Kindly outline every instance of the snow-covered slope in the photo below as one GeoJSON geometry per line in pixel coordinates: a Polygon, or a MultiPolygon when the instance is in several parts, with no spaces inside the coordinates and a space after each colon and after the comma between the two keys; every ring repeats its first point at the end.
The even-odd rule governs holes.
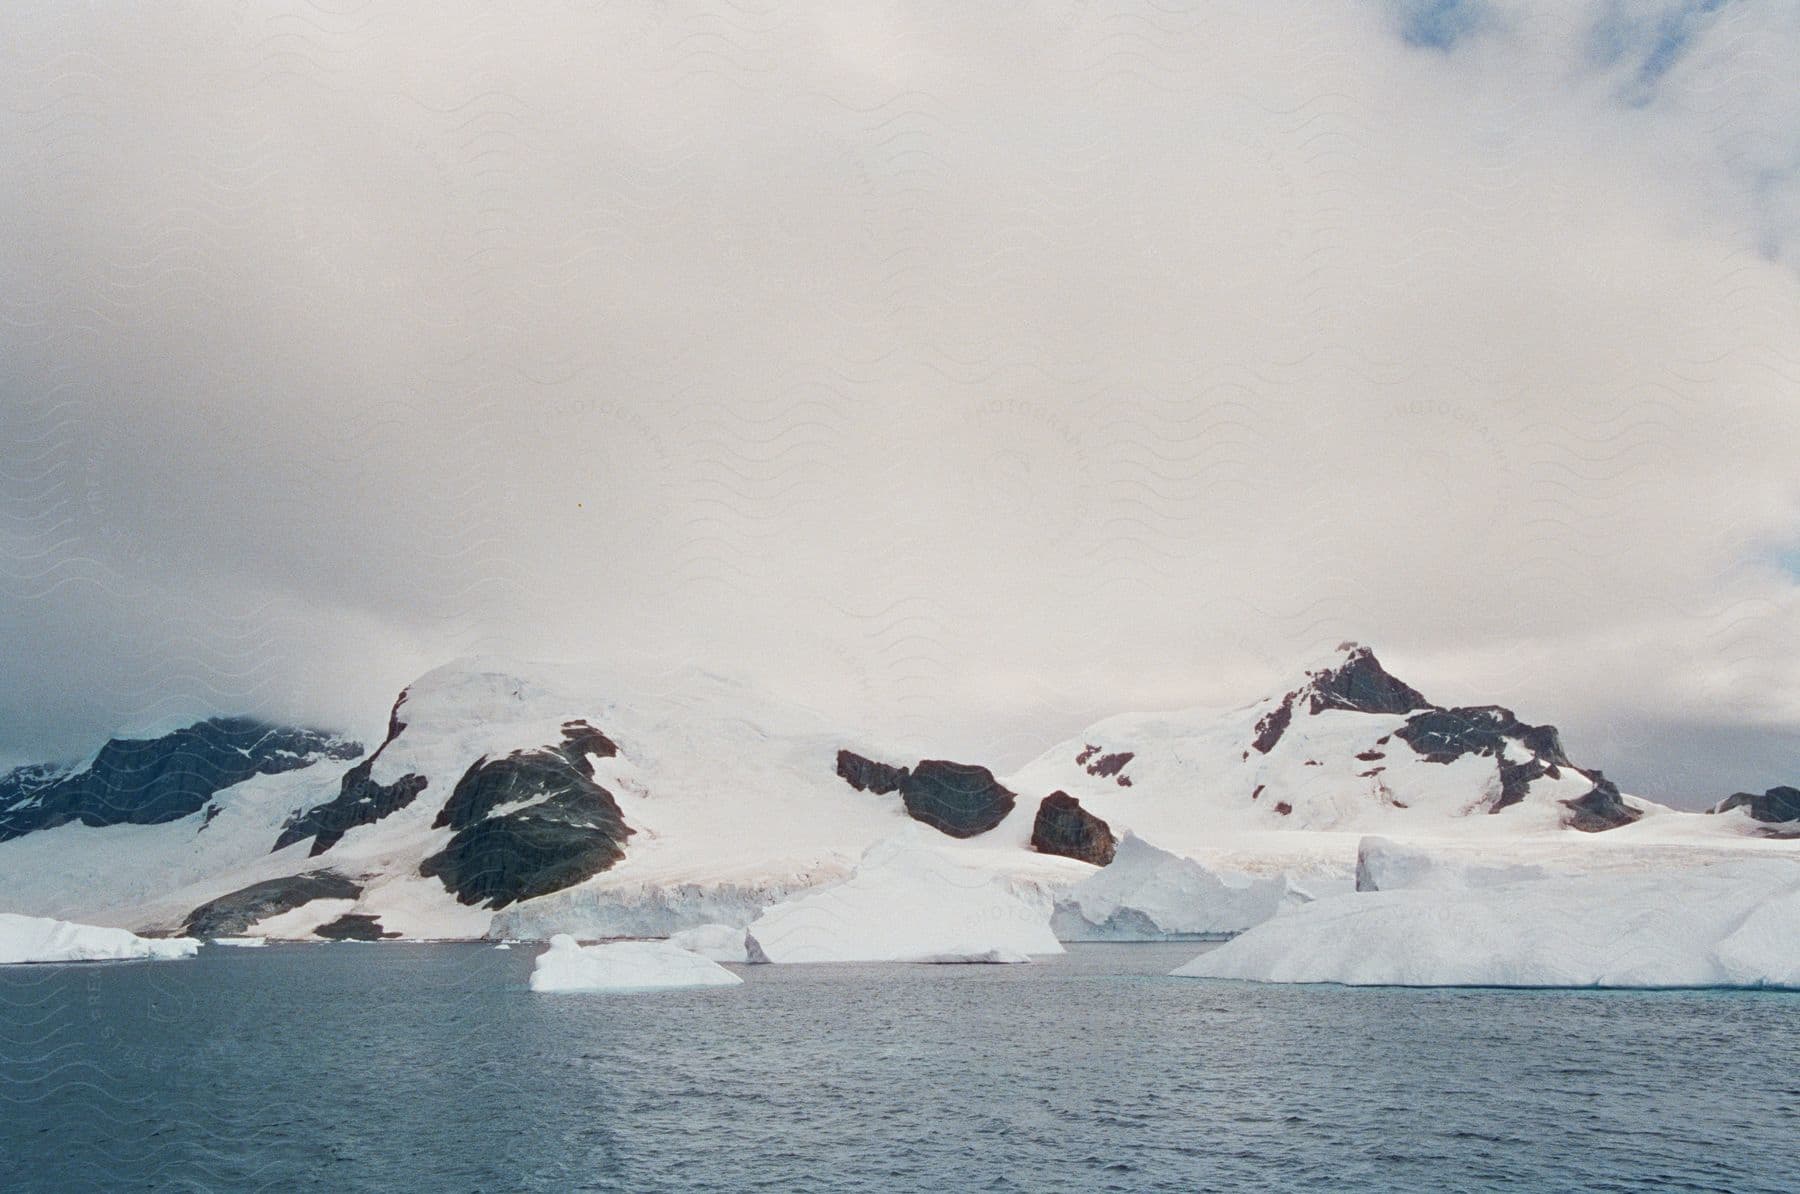
{"type": "Polygon", "coordinates": [[[1453,844],[1485,864],[1542,863],[1554,872],[1686,866],[1737,853],[1794,851],[1742,806],[1717,815],[1682,814],[1617,792],[1598,772],[1571,763],[1553,727],[1525,724],[1498,707],[1443,709],[1389,674],[1368,650],[1347,644],[1279,695],[1235,710],[1123,715],[1102,722],[1012,775],[997,778],[977,761],[895,758],[865,735],[701,670],[625,678],[598,667],[463,660],[422,676],[395,701],[384,741],[368,756],[330,736],[244,739],[248,722],[218,721],[182,740],[230,747],[204,783],[143,768],[140,745],[115,752],[113,774],[147,777],[152,804],[140,809],[109,787],[110,813],[70,768],[15,771],[8,799],[16,835],[0,842],[0,909],[101,924],[217,936],[328,938],[662,936],[706,923],[744,928],[770,908],[851,879],[869,848],[906,830],[981,874],[1057,897],[1089,880],[1059,922],[1070,936],[1116,936],[1145,917],[1157,933],[1229,932],[1253,922],[1270,901],[1349,890],[1365,832],[1432,848],[1453,844]],[[1199,865],[1267,883],[1198,881],[1199,865]],[[1170,853],[1146,869],[1144,841],[1170,853]]]}
{"type": "Polygon", "coordinates": [[[912,822],[897,804],[862,797],[834,774],[836,752],[857,738],[805,710],[764,699],[741,685],[692,669],[635,683],[593,669],[468,660],[438,669],[408,687],[394,706],[386,741],[362,762],[258,776],[217,793],[210,811],[158,825],[58,826],[0,844],[0,907],[50,912],[134,927],[174,927],[198,912],[207,932],[224,935],[469,937],[487,934],[503,908],[508,935],[663,933],[709,921],[747,922],[766,906],[801,890],[846,876],[867,846],[912,822]]]}
{"type": "MultiPolygon", "coordinates": [[[[1366,832],[1402,839],[1455,840],[1505,851],[1527,840],[1614,846],[1629,840],[1696,843],[1730,850],[1754,832],[1745,819],[1682,814],[1619,792],[1599,771],[1572,763],[1554,726],[1527,724],[1499,706],[1441,708],[1386,672],[1370,649],[1346,643],[1306,672],[1302,682],[1285,692],[1241,708],[1114,716],[1048,751],[1004,782],[1021,792],[1065,791],[1116,829],[1127,828],[1158,845],[1218,866],[1347,879],[1354,864],[1356,844],[1366,832]]],[[[1030,836],[1030,819],[1019,809],[996,832],[1021,842],[1030,836]]]]}
{"type": "Polygon", "coordinates": [[[1173,972],[1180,976],[1286,983],[1336,983],[1352,985],[1557,987],[1800,987],[1800,859],[1743,859],[1663,873],[1611,871],[1468,886],[1426,885],[1327,898],[1275,918],[1173,972]]]}

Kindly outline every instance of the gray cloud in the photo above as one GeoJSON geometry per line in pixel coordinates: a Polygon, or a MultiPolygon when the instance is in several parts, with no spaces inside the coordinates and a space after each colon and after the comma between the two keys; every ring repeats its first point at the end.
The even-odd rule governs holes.
{"type": "Polygon", "coordinates": [[[856,10],[649,5],[279,6],[8,10],[0,100],[3,502],[0,591],[6,674],[0,749],[19,758],[82,752],[107,733],[242,708],[376,732],[394,690],[442,659],[477,651],[735,671],[915,742],[1014,760],[1094,717],[1127,708],[1251,699],[1323,645],[1360,637],[1438,700],[1499,700],[1564,727],[1572,749],[1645,794],[1687,799],[1800,778],[1800,608],[1784,557],[1800,538],[1796,335],[1794,5],[1464,3],[1459,4],[886,6],[856,10]]]}

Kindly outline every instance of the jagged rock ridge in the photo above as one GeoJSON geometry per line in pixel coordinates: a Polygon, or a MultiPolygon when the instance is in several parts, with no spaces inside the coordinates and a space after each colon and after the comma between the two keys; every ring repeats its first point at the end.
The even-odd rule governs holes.
{"type": "Polygon", "coordinates": [[[384,751],[404,732],[407,724],[400,719],[400,711],[408,697],[404,689],[391,709],[387,736],[379,749],[342,776],[339,795],[333,800],[304,811],[290,820],[274,843],[272,853],[309,837],[315,838],[308,856],[316,857],[330,849],[352,828],[373,823],[410,804],[429,784],[426,776],[409,773],[386,785],[373,781],[372,770],[384,751]]]}
{"type": "Polygon", "coordinates": [[[1309,672],[1307,684],[1285,696],[1280,704],[1258,723],[1252,747],[1267,755],[1282,737],[1299,708],[1314,714],[1330,709],[1370,713],[1402,714],[1435,707],[1423,695],[1387,672],[1370,648],[1353,643],[1342,643],[1338,649],[1345,656],[1338,665],[1309,672]]]}
{"type": "Polygon", "coordinates": [[[183,818],[204,810],[217,792],[256,776],[291,771],[326,760],[347,761],[362,755],[362,745],[325,731],[272,724],[249,717],[216,717],[151,739],[113,739],[103,746],[90,765],[77,772],[42,766],[21,768],[0,778],[0,841],[71,822],[97,827],[125,824],[159,824],[183,818]]]}

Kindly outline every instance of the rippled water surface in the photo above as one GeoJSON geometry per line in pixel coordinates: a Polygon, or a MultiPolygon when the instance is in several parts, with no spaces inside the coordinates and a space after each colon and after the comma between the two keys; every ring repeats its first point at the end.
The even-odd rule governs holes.
{"type": "Polygon", "coordinates": [[[1263,987],[1165,978],[1196,946],[1088,946],[1029,967],[809,966],[748,968],[743,987],[633,996],[533,996],[524,986],[535,949],[385,944],[211,948],[183,963],[0,969],[0,1187],[7,1189],[791,1190],[1690,1189],[1791,1192],[1800,1187],[1800,995],[1767,993],[1551,993],[1263,987]]]}

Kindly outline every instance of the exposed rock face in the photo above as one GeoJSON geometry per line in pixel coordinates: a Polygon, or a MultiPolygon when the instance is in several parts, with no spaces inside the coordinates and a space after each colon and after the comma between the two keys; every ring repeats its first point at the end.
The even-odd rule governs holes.
{"type": "Polygon", "coordinates": [[[1523,723],[1509,710],[1499,706],[1431,708],[1411,717],[1395,734],[1428,762],[1448,764],[1469,754],[1495,758],[1500,778],[1500,795],[1488,811],[1496,813],[1524,799],[1532,782],[1541,777],[1559,778],[1563,768],[1572,767],[1555,726],[1523,723]],[[1508,758],[1508,744],[1518,747],[1508,758]]]}
{"type": "Polygon", "coordinates": [[[995,828],[1013,810],[1016,796],[999,783],[986,767],[939,760],[923,760],[915,767],[902,786],[901,794],[909,815],[953,837],[968,838],[995,828]]]}
{"type": "Polygon", "coordinates": [[[908,815],[953,837],[968,838],[995,828],[1012,810],[1016,799],[985,767],[940,760],[923,760],[910,769],[877,762],[842,749],[837,755],[837,774],[856,789],[881,794],[899,791],[908,815]]]}
{"type": "Polygon", "coordinates": [[[331,848],[352,828],[376,822],[391,813],[410,804],[429,784],[425,776],[408,773],[387,786],[374,782],[371,777],[372,758],[347,771],[341,782],[340,795],[332,801],[315,807],[289,822],[277,839],[273,849],[278,850],[309,837],[316,838],[308,856],[316,857],[331,848]]]}
{"type": "Polygon", "coordinates": [[[608,736],[585,720],[575,719],[564,723],[561,729],[564,740],[560,749],[570,760],[591,775],[591,765],[583,762],[585,756],[604,758],[617,757],[617,746],[608,736]]]}
{"type": "Polygon", "coordinates": [[[202,810],[217,792],[256,776],[295,770],[326,760],[348,761],[362,755],[361,745],[322,731],[275,725],[248,718],[213,718],[153,739],[114,739],[106,744],[88,767],[76,773],[42,766],[22,768],[0,777],[0,841],[74,821],[96,827],[120,824],[156,824],[177,820],[202,810]]]}
{"type": "Polygon", "coordinates": [[[1509,710],[1498,706],[1434,708],[1415,714],[1395,734],[1429,761],[1447,762],[1468,753],[1496,756],[1503,752],[1507,739],[1515,740],[1548,767],[1566,767],[1572,765],[1565,755],[1556,726],[1524,724],[1509,710]]]}
{"type": "Polygon", "coordinates": [[[1057,791],[1044,798],[1039,807],[1034,823],[1031,845],[1038,852],[1069,857],[1098,866],[1107,866],[1115,855],[1116,841],[1107,822],[1082,808],[1077,799],[1062,791],[1057,791]]]}
{"type": "Polygon", "coordinates": [[[1130,779],[1122,773],[1123,768],[1135,757],[1133,751],[1101,753],[1101,748],[1088,743],[1076,758],[1077,764],[1083,766],[1089,775],[1103,778],[1114,777],[1120,786],[1130,786],[1130,779]]]}
{"type": "Polygon", "coordinates": [[[1630,807],[1624,803],[1618,788],[1599,771],[1587,772],[1596,784],[1590,792],[1579,798],[1562,802],[1571,812],[1564,822],[1571,828],[1585,832],[1601,832],[1634,822],[1642,816],[1641,811],[1630,807]]]}
{"type": "Polygon", "coordinates": [[[1277,707],[1258,721],[1252,745],[1259,753],[1268,754],[1279,741],[1291,723],[1296,695],[1290,692],[1277,707]]]}
{"type": "Polygon", "coordinates": [[[372,780],[372,769],[384,751],[406,729],[398,714],[408,695],[403,690],[390,714],[388,734],[381,747],[342,777],[339,795],[331,801],[313,807],[291,818],[275,842],[272,853],[309,837],[316,839],[308,854],[314,858],[330,849],[352,828],[373,823],[410,804],[429,784],[426,776],[409,773],[385,785],[372,780]]]}
{"type": "Polygon", "coordinates": [[[1742,807],[1753,820],[1769,823],[1800,822],[1800,789],[1786,786],[1775,786],[1760,795],[1742,792],[1736,793],[1722,801],[1709,811],[1716,813],[1724,813],[1742,807]]]}
{"type": "Polygon", "coordinates": [[[479,759],[463,776],[433,825],[457,830],[445,849],[421,862],[420,874],[439,878],[461,903],[497,908],[571,886],[607,869],[624,857],[624,840],[632,835],[612,794],[594,780],[589,755],[609,757],[617,751],[610,740],[583,721],[565,724],[562,746],[518,751],[499,759],[479,759]],[[522,806],[510,812],[498,811],[514,805],[522,806]]]}
{"type": "Polygon", "coordinates": [[[1371,649],[1346,642],[1338,650],[1346,652],[1344,662],[1334,668],[1314,673],[1304,692],[1308,699],[1310,712],[1317,713],[1329,708],[1372,713],[1401,714],[1432,707],[1431,703],[1419,692],[1387,673],[1371,649]]]}
{"type": "Polygon", "coordinates": [[[1371,649],[1352,643],[1339,644],[1345,659],[1334,667],[1309,672],[1307,684],[1285,696],[1280,704],[1258,722],[1252,748],[1267,755],[1280,740],[1300,707],[1313,714],[1332,709],[1381,714],[1401,714],[1435,708],[1422,694],[1386,672],[1371,649]]]}
{"type": "Polygon", "coordinates": [[[836,757],[836,774],[858,790],[883,795],[900,790],[910,776],[909,768],[896,767],[869,759],[848,750],[839,750],[836,757]]]}
{"type": "Polygon", "coordinates": [[[183,935],[198,937],[232,936],[242,934],[256,923],[319,899],[357,899],[363,891],[361,885],[332,871],[320,870],[257,883],[203,904],[191,912],[184,923],[183,935]]]}
{"type": "Polygon", "coordinates": [[[369,914],[346,913],[330,923],[320,926],[314,930],[314,935],[329,940],[375,941],[399,937],[401,933],[384,931],[377,917],[369,914]]]}

